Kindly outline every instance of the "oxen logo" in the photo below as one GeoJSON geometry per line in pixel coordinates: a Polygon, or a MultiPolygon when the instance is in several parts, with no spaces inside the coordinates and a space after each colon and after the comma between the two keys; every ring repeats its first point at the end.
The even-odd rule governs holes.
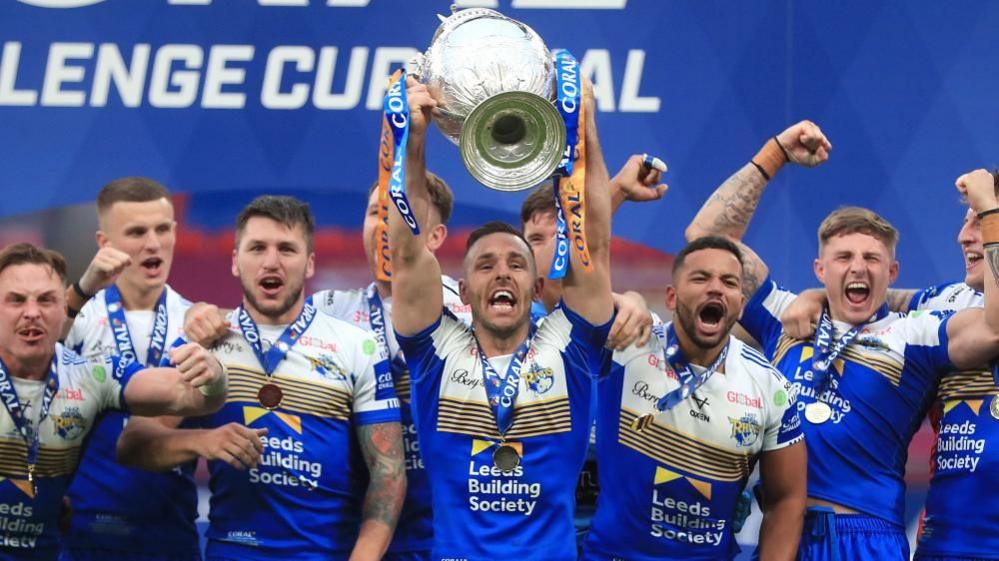
{"type": "Polygon", "coordinates": [[[552,368],[542,368],[536,363],[532,363],[530,370],[524,375],[524,379],[529,389],[538,394],[543,394],[550,390],[554,384],[554,373],[552,368]]]}
{"type": "Polygon", "coordinates": [[[761,430],[761,425],[754,414],[747,413],[738,418],[728,417],[732,428],[731,437],[735,439],[738,446],[748,447],[753,445],[759,437],[761,430]]]}
{"type": "Polygon", "coordinates": [[[80,437],[86,428],[86,421],[78,407],[68,407],[63,410],[61,415],[51,417],[57,433],[60,437],[66,440],[74,440],[80,437]]]}

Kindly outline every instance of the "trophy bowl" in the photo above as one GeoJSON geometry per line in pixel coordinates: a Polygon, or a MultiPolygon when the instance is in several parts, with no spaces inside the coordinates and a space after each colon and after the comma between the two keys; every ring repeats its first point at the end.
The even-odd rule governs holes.
{"type": "Polygon", "coordinates": [[[562,117],[553,103],[555,90],[555,65],[551,54],[540,37],[528,26],[490,9],[473,8],[457,11],[448,17],[443,17],[428,49],[414,60],[411,67],[417,78],[426,85],[439,106],[433,120],[440,131],[458,146],[464,165],[475,179],[489,188],[504,191],[518,191],[534,187],[552,175],[565,152],[566,132],[562,117]]]}

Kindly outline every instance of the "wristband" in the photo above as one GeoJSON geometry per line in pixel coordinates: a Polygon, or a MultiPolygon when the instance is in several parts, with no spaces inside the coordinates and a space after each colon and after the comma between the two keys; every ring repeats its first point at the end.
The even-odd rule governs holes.
{"type": "Polygon", "coordinates": [[[999,214],[991,211],[986,211],[984,218],[980,219],[983,243],[985,245],[999,243],[999,214]]]}
{"type": "Polygon", "coordinates": [[[216,380],[210,383],[197,387],[203,396],[208,397],[214,397],[225,394],[227,390],[227,381],[228,373],[225,364],[216,357],[214,357],[222,369],[222,375],[216,380]]]}
{"type": "Polygon", "coordinates": [[[756,168],[766,181],[770,181],[771,177],[764,169],[761,165],[751,160],[750,163],[756,168]]]}
{"type": "Polygon", "coordinates": [[[786,149],[780,142],[776,134],[773,138],[774,141],[781,150],[784,156],[786,162],[790,162],[791,160],[790,156],[786,149]]]}
{"type": "Polygon", "coordinates": [[[85,293],[79,283],[79,279],[72,284],[73,291],[81,298],[85,301],[92,299],[93,295],[85,293]]]}
{"type": "Polygon", "coordinates": [[[765,178],[770,179],[774,177],[787,160],[786,154],[775,138],[768,140],[751,161],[758,167],[765,178]]]}
{"type": "Polygon", "coordinates": [[[999,213],[999,207],[997,207],[981,212],[982,213],[977,213],[977,218],[980,220],[984,219],[987,216],[994,214],[999,213]]]}

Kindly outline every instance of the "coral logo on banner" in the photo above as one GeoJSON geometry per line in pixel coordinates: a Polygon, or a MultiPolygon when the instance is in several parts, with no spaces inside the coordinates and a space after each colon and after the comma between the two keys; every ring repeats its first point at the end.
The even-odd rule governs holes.
{"type": "Polygon", "coordinates": [[[103,2],[106,0],[17,0],[23,3],[36,7],[49,8],[75,8],[89,6],[103,2]]]}

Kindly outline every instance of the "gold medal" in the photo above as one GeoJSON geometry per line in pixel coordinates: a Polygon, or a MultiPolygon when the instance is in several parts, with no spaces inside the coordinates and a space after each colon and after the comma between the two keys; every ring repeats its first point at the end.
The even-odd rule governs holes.
{"type": "Polygon", "coordinates": [[[990,407],[990,411],[992,415],[995,419],[999,420],[999,393],[998,395],[993,396],[990,407]]]}
{"type": "Polygon", "coordinates": [[[504,472],[512,472],[520,463],[521,457],[514,446],[506,443],[501,443],[493,453],[493,460],[495,466],[504,472]]]}
{"type": "Polygon", "coordinates": [[[830,419],[832,411],[829,405],[823,402],[815,402],[807,405],[805,409],[805,418],[810,422],[814,424],[820,424],[824,423],[830,419]]]}
{"type": "Polygon", "coordinates": [[[646,414],[641,416],[637,417],[632,421],[630,426],[632,430],[638,432],[642,432],[651,425],[654,419],[654,415],[650,414],[646,414]]]}
{"type": "Polygon", "coordinates": [[[266,383],[260,389],[257,396],[259,403],[266,409],[273,410],[279,407],[283,399],[283,392],[280,387],[272,383],[266,383]]]}

